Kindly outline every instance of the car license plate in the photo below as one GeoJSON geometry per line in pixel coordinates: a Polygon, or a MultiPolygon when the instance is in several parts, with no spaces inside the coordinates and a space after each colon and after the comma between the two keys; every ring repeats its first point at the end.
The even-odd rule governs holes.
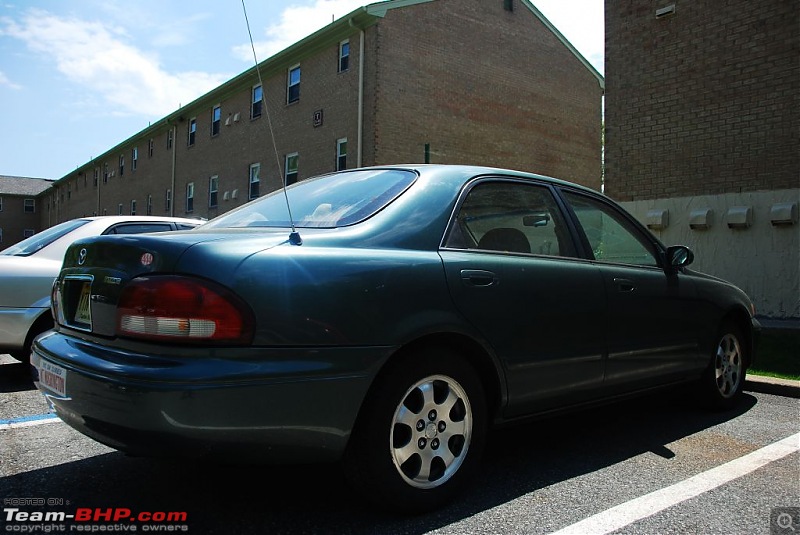
{"type": "Polygon", "coordinates": [[[76,323],[84,324],[91,328],[91,312],[90,301],[91,281],[85,281],[82,286],[80,296],[73,320],[76,323]]]}
{"type": "Polygon", "coordinates": [[[62,367],[44,360],[40,360],[38,368],[39,383],[60,396],[66,397],[66,390],[67,370],[62,367]]]}

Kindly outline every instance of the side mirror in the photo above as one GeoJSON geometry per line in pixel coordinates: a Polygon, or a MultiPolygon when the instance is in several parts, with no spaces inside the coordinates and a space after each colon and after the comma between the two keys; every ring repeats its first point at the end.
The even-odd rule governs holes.
{"type": "Polygon", "coordinates": [[[671,270],[690,265],[694,259],[694,253],[686,246],[679,245],[677,246],[672,246],[668,248],[666,254],[667,265],[671,270]]]}

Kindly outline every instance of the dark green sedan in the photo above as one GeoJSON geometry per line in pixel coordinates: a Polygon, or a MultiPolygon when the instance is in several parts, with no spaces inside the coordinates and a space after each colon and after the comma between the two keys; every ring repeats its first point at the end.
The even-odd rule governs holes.
{"type": "Polygon", "coordinates": [[[350,480],[369,497],[391,508],[412,511],[434,508],[452,497],[474,473],[490,428],[499,423],[689,382],[709,405],[729,408],[740,397],[759,328],[750,299],[732,284],[688,270],[694,254],[684,246],[665,247],[620,207],[592,190],[550,178],[513,171],[478,167],[421,165],[358,169],[304,180],[219,217],[191,231],[149,235],[88,237],[71,245],[52,293],[56,328],[35,340],[32,358],[37,384],[64,422],[104,444],[137,455],[250,459],[261,462],[341,461],[350,480]]]}

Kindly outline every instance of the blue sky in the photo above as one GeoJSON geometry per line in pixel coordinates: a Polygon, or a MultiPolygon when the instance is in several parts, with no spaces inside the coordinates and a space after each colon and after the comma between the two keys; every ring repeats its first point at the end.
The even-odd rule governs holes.
{"type": "MultiPolygon", "coordinates": [[[[0,138],[0,175],[59,178],[202,94],[254,65],[240,0],[0,0],[0,97],[6,116],[0,138]]],[[[359,0],[245,0],[259,62],[369,1],[359,0]]],[[[539,9],[599,72],[603,72],[604,37],[603,0],[532,0],[539,9]]]]}

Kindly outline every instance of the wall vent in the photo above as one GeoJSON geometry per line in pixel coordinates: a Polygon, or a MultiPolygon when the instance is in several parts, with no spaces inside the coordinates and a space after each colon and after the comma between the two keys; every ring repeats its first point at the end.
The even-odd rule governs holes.
{"type": "Polygon", "coordinates": [[[655,15],[656,19],[672,15],[675,13],[676,8],[675,3],[667,6],[660,8],[655,11],[655,15]]]}

